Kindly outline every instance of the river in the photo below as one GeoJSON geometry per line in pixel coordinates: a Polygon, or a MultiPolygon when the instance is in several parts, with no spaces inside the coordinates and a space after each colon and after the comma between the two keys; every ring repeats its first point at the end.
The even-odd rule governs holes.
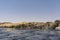
{"type": "Polygon", "coordinates": [[[0,40],[60,40],[60,31],[52,30],[17,30],[10,28],[0,28],[0,40]]]}

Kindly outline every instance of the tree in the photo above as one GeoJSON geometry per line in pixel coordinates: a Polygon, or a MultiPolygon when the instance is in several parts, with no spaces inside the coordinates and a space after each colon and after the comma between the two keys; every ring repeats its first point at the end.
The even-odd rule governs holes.
{"type": "Polygon", "coordinates": [[[56,20],[55,22],[57,27],[59,26],[60,22],[60,20],[56,20]]]}
{"type": "Polygon", "coordinates": [[[54,24],[52,28],[53,29],[54,29],[59,26],[60,22],[60,20],[56,20],[55,19],[54,24]]]}

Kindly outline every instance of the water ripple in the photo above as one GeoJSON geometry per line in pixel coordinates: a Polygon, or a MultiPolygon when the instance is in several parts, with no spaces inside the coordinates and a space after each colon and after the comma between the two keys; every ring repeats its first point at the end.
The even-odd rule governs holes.
{"type": "Polygon", "coordinates": [[[52,30],[54,31],[46,30],[13,30],[9,28],[0,28],[0,40],[60,40],[60,32],[59,34],[60,31],[58,31],[52,30]],[[6,30],[10,29],[9,30],[9,31],[6,30]],[[10,32],[10,30],[11,30],[11,31],[10,32]]]}

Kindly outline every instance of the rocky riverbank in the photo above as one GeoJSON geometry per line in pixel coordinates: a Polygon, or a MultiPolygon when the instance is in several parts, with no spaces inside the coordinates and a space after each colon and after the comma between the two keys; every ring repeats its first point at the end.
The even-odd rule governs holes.
{"type": "Polygon", "coordinates": [[[57,20],[53,22],[22,22],[16,23],[6,22],[0,23],[0,28],[11,28],[24,29],[44,29],[42,30],[47,29],[51,29],[52,30],[57,29],[59,28],[56,28],[60,26],[60,20],[57,20]]]}

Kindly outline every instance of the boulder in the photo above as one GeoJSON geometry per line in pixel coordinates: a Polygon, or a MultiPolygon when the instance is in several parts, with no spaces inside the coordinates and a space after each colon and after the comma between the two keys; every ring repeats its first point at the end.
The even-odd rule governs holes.
{"type": "Polygon", "coordinates": [[[55,28],[56,30],[60,30],[60,26],[55,28]]]}

